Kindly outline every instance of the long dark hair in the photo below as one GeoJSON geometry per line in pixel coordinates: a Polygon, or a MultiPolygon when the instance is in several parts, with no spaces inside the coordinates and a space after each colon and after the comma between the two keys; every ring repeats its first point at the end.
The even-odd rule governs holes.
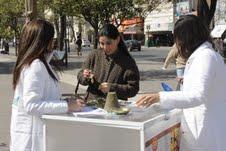
{"type": "Polygon", "coordinates": [[[211,41],[210,33],[208,28],[203,22],[200,18],[194,15],[184,15],[186,16],[181,16],[177,22],[175,23],[174,32],[174,39],[179,53],[182,57],[186,59],[190,57],[190,56],[200,45],[206,41],[212,42],[211,41]]]}
{"type": "Polygon", "coordinates": [[[49,74],[53,79],[57,81],[57,79],[54,74],[51,70],[45,58],[48,53],[50,53],[50,50],[48,50],[48,47],[52,42],[54,35],[54,28],[52,24],[44,20],[39,19],[28,22],[24,27],[21,34],[19,43],[18,56],[13,72],[13,88],[15,89],[20,77],[20,74],[22,70],[25,66],[29,66],[32,62],[32,61],[36,59],[40,59],[44,64],[49,74]]]}
{"type": "Polygon", "coordinates": [[[118,44],[118,49],[128,56],[132,57],[131,56],[130,53],[129,53],[127,48],[117,28],[112,24],[106,24],[100,29],[99,36],[99,37],[104,36],[108,37],[107,38],[116,40],[119,36],[120,38],[120,40],[118,44]]]}

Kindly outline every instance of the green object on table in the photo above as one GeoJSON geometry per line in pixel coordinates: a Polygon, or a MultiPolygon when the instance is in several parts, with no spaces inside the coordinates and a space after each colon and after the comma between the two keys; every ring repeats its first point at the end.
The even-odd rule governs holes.
{"type": "Polygon", "coordinates": [[[129,113],[130,109],[125,107],[121,107],[118,101],[118,99],[116,93],[117,92],[108,92],[105,105],[104,108],[107,112],[112,112],[119,115],[124,115],[128,113],[129,113]]]}
{"type": "Polygon", "coordinates": [[[88,100],[86,104],[88,106],[90,106],[98,108],[104,108],[105,103],[105,99],[103,98],[99,98],[92,100],[88,100]]]}
{"type": "Polygon", "coordinates": [[[115,109],[112,109],[112,112],[116,113],[118,115],[125,115],[129,113],[130,111],[130,109],[125,107],[121,107],[119,110],[118,107],[115,111],[115,109]]]}

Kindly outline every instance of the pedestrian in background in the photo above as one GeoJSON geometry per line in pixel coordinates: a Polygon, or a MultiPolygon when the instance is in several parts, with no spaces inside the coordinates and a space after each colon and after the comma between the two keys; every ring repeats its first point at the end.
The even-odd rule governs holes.
{"type": "Polygon", "coordinates": [[[3,50],[1,50],[1,54],[9,54],[9,41],[6,39],[4,39],[2,43],[3,50]]]}
{"type": "Polygon", "coordinates": [[[77,37],[76,43],[77,45],[77,54],[78,56],[82,56],[81,50],[82,46],[81,32],[77,37]]]}
{"type": "Polygon", "coordinates": [[[160,40],[158,36],[155,38],[155,43],[156,47],[160,47],[160,40]]]}
{"type": "Polygon", "coordinates": [[[213,48],[209,30],[202,20],[196,16],[192,15],[186,15],[188,16],[183,16],[175,23],[174,34],[174,39],[179,52],[183,58],[188,59],[185,67],[183,89],[182,91],[159,92],[160,93],[149,94],[142,96],[136,103],[137,105],[147,107],[159,101],[161,107],[167,109],[177,108],[182,109],[181,126],[181,138],[180,151],[192,151],[196,150],[201,151],[224,151],[226,147],[225,139],[226,141],[226,133],[225,129],[226,125],[226,121],[220,117],[226,117],[226,95],[225,91],[226,87],[226,70],[223,59],[213,48]]]}
{"type": "MultiPolygon", "coordinates": [[[[176,78],[180,87],[182,86],[184,71],[186,63],[186,59],[182,57],[179,53],[178,49],[177,48],[175,43],[169,52],[165,60],[164,64],[162,68],[164,70],[166,70],[169,65],[171,62],[175,62],[176,66],[176,72],[177,76],[176,78]]],[[[180,89],[179,87],[178,89],[180,89]]]]}
{"type": "Polygon", "coordinates": [[[86,95],[88,99],[95,99],[99,97],[106,97],[106,94],[110,91],[116,92],[118,98],[121,99],[126,100],[130,97],[134,96],[138,93],[139,89],[139,79],[140,81],[139,71],[135,61],[129,53],[117,29],[114,25],[110,24],[105,24],[102,28],[99,33],[99,38],[100,50],[95,50],[90,53],[88,57],[84,63],[81,71],[79,72],[77,77],[79,82],[83,85],[88,85],[87,93],[86,95]]]}
{"type": "Polygon", "coordinates": [[[18,56],[13,73],[13,77],[14,99],[12,103],[11,128],[10,130],[11,140],[10,151],[43,151],[43,122],[40,117],[44,114],[55,114],[71,112],[76,111],[80,111],[83,106],[83,101],[79,100],[75,100],[69,99],[66,101],[60,99],[61,95],[59,87],[58,78],[57,74],[51,67],[49,63],[52,55],[52,44],[54,33],[54,29],[53,25],[46,21],[38,19],[31,21],[24,26],[21,36],[19,45],[18,56]]]}

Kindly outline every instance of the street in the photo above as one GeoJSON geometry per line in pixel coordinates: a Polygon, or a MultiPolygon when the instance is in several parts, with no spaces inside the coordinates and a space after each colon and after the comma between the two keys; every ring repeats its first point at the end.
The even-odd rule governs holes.
{"type": "MultiPolygon", "coordinates": [[[[153,92],[157,92],[161,90],[160,83],[163,81],[169,83],[174,89],[176,86],[175,73],[175,69],[174,63],[170,65],[168,71],[161,70],[162,65],[163,67],[164,60],[170,48],[171,47],[157,47],[159,48],[153,47],[148,48],[143,46],[141,51],[134,51],[130,53],[135,59],[139,69],[141,78],[140,85],[140,89],[139,93],[153,92]]],[[[10,48],[10,55],[6,55],[0,54],[0,97],[1,95],[0,104],[0,151],[8,151],[9,142],[10,138],[9,133],[10,125],[11,103],[13,97],[12,80],[12,74],[11,74],[16,58],[14,54],[14,48],[10,48]]],[[[90,51],[91,50],[86,50],[82,51],[83,55],[78,57],[76,54],[75,49],[72,44],[68,60],[68,68],[64,67],[65,71],[61,75],[61,85],[62,93],[73,93],[75,88],[77,72],[80,70],[82,63],[90,51]]],[[[84,87],[80,87],[80,91],[84,91],[84,87]]]]}

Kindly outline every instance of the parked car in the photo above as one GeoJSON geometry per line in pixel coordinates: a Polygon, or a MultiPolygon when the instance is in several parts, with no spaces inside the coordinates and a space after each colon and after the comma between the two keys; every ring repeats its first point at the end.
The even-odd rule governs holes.
{"type": "Polygon", "coordinates": [[[85,39],[82,39],[82,47],[90,47],[91,44],[89,40],[85,39]]]}
{"type": "Polygon", "coordinates": [[[127,47],[128,51],[133,51],[135,49],[139,51],[141,51],[141,43],[137,40],[126,40],[125,43],[127,47]]]}

